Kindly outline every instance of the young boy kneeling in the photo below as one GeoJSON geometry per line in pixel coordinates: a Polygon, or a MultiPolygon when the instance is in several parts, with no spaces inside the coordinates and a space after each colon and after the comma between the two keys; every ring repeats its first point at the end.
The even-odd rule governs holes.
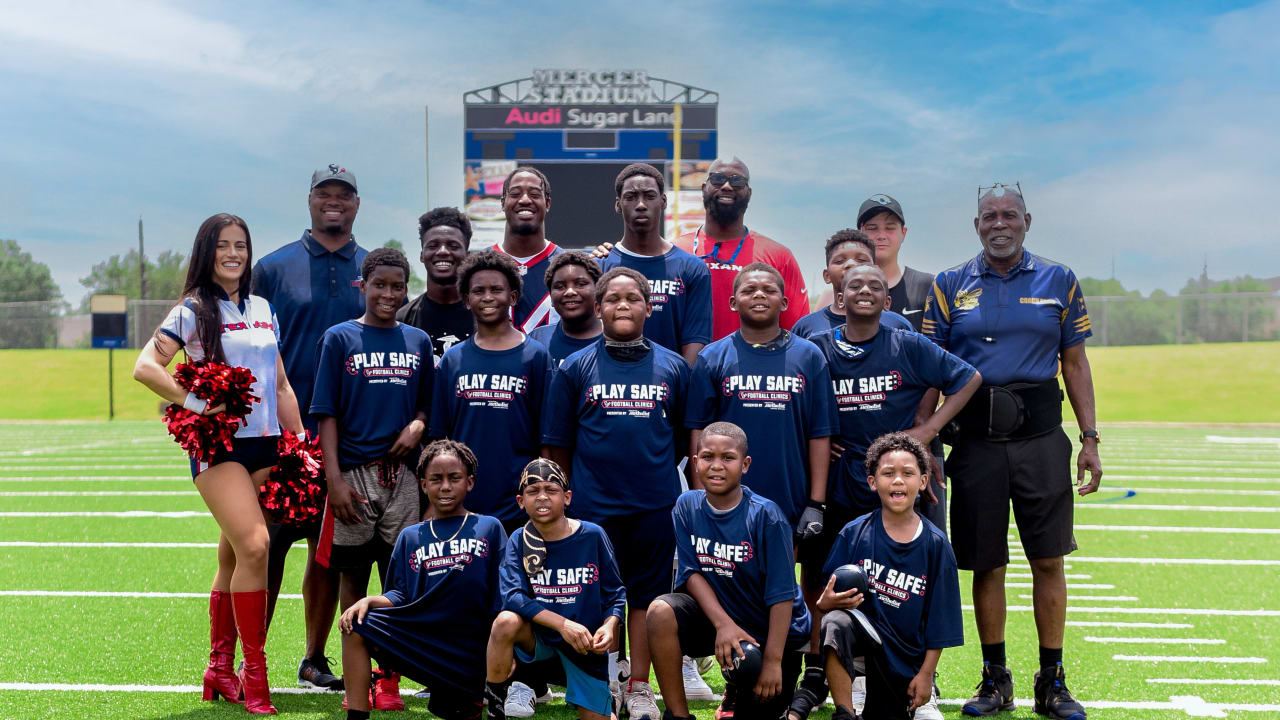
{"type": "Polygon", "coordinates": [[[830,578],[817,605],[822,612],[821,637],[826,660],[826,676],[837,708],[832,720],[857,718],[852,705],[852,681],[856,657],[865,663],[866,687],[865,718],[906,718],[930,701],[933,680],[942,649],[964,644],[956,560],[950,545],[941,531],[914,511],[916,497],[928,483],[929,452],[924,445],[904,432],[886,434],[873,442],[865,455],[869,486],[879,497],[882,507],[851,522],[839,533],[823,571],[830,578]],[[865,598],[855,589],[835,592],[835,569],[847,564],[863,567],[873,597],[865,598]],[[847,611],[862,607],[861,616],[847,611]]]}
{"type": "Polygon", "coordinates": [[[572,498],[567,478],[558,463],[540,458],[530,462],[520,478],[517,502],[531,520],[512,534],[501,567],[499,581],[503,609],[493,623],[487,651],[486,701],[490,720],[505,720],[504,705],[515,654],[525,664],[558,657],[566,677],[566,702],[576,707],[581,720],[603,720],[612,716],[613,705],[607,670],[607,652],[612,644],[626,604],[625,592],[609,540],[599,525],[566,517],[564,513],[572,498]]]}
{"type": "Polygon", "coordinates": [[[764,663],[753,685],[735,688],[734,720],[777,720],[790,704],[800,670],[802,652],[809,642],[811,618],[794,576],[793,527],[776,504],[740,484],[750,465],[746,434],[735,424],[717,421],[703,429],[693,458],[695,479],[705,488],[682,493],[672,512],[677,542],[678,570],[676,584],[683,591],[665,595],[651,603],[648,618],[648,637],[654,670],[666,705],[665,720],[690,717],[682,677],[682,656],[699,657],[714,654],[725,669],[733,666],[735,656],[744,657],[740,642],[747,641],[760,649],[764,663]]]}
{"type": "Polygon", "coordinates": [[[369,717],[369,657],[376,658],[381,666],[429,686],[432,691],[428,707],[432,714],[445,720],[478,720],[482,709],[484,657],[479,650],[486,641],[497,607],[498,568],[507,541],[500,520],[468,512],[464,506],[468,491],[474,486],[477,460],[467,445],[442,439],[429,444],[422,454],[416,471],[431,505],[431,519],[405,529],[396,540],[382,595],[363,598],[349,607],[339,620],[343,638],[343,667],[346,673],[346,702],[349,719],[369,717]]]}

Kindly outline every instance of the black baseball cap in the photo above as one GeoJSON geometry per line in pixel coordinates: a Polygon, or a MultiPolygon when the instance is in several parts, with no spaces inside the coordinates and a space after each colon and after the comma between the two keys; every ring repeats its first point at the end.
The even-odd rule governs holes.
{"type": "Polygon", "coordinates": [[[866,220],[878,212],[887,210],[897,216],[900,222],[905,226],[905,218],[900,204],[893,198],[884,194],[876,194],[864,201],[859,208],[856,226],[860,228],[866,220]]]}
{"type": "Polygon", "coordinates": [[[358,192],[356,177],[344,167],[340,165],[331,163],[325,168],[316,170],[312,175],[310,187],[312,189],[325,182],[334,181],[343,183],[349,186],[354,192],[358,192]]]}

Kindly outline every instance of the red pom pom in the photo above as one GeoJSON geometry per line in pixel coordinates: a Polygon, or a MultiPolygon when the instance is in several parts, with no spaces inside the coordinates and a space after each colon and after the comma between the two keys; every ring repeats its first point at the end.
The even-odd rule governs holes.
{"type": "Polygon", "coordinates": [[[325,488],[319,481],[323,476],[323,455],[317,438],[309,438],[284,430],[278,442],[279,460],[259,490],[259,499],[262,506],[270,512],[277,521],[290,525],[303,525],[315,519],[320,513],[324,505],[325,488]]]}
{"type": "Polygon", "coordinates": [[[218,450],[231,450],[233,438],[252,408],[252,404],[261,400],[250,391],[257,378],[246,368],[202,361],[178,364],[174,376],[179,385],[208,402],[210,406],[225,405],[225,410],[213,415],[200,415],[175,404],[168,405],[163,418],[169,432],[190,456],[198,461],[209,462],[218,450]]]}

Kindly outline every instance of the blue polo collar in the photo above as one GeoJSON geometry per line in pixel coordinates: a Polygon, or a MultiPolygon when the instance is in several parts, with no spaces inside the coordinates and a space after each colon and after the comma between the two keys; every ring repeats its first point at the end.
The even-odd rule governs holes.
{"type": "MultiPolygon", "coordinates": [[[[308,252],[315,257],[322,257],[331,253],[326,248],[312,237],[311,230],[307,228],[304,232],[301,238],[301,242],[308,252]]],[[[355,254],[358,247],[353,235],[346,244],[332,253],[340,256],[345,259],[351,259],[355,254]]]]}
{"type": "MultiPolygon", "coordinates": [[[[968,263],[968,275],[977,277],[988,273],[999,276],[990,266],[985,259],[985,252],[979,252],[977,256],[968,263]]],[[[1037,269],[1034,255],[1024,249],[1022,251],[1023,258],[1004,278],[1021,271],[1033,271],[1037,269]]]]}

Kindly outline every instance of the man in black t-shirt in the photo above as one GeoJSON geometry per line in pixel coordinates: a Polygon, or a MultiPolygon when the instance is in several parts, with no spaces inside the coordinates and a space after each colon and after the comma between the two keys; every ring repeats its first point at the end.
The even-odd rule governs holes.
{"type": "Polygon", "coordinates": [[[454,207],[440,207],[428,211],[419,218],[419,232],[421,247],[420,259],[427,271],[427,290],[397,312],[396,319],[427,332],[432,341],[434,358],[437,365],[448,348],[469,338],[474,332],[474,317],[463,303],[458,287],[458,267],[468,254],[472,231],[470,220],[454,207]]]}

